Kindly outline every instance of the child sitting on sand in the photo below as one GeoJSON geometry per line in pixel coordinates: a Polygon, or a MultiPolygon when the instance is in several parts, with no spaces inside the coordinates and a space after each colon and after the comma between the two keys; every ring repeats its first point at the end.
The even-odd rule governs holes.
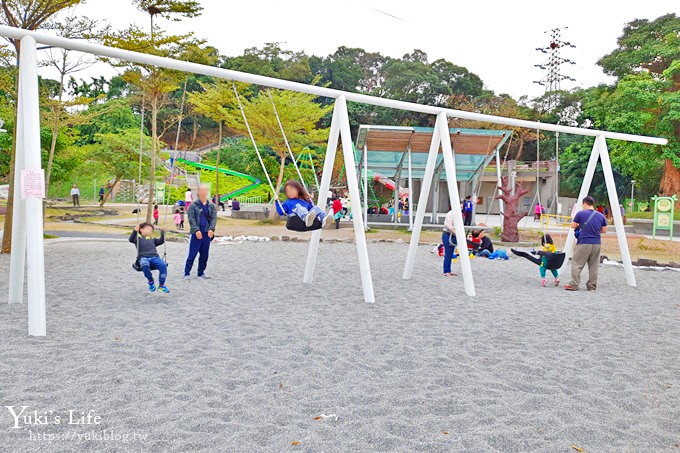
{"type": "MultiPolygon", "coordinates": [[[[556,253],[556,248],[553,242],[553,240],[550,234],[544,234],[541,240],[542,246],[542,250],[537,252],[531,252],[535,255],[539,255],[540,257],[536,257],[524,252],[513,249],[511,249],[513,254],[524,257],[538,265],[543,287],[547,286],[547,277],[546,279],[547,272],[548,258],[545,254],[552,254],[556,253]]],[[[550,269],[551,272],[554,278],[554,285],[559,287],[558,270],[556,269],[550,269]]]]}
{"type": "Polygon", "coordinates": [[[288,200],[280,202],[277,194],[274,198],[275,204],[277,211],[280,215],[296,216],[303,220],[307,227],[311,227],[315,220],[318,219],[323,227],[328,219],[333,217],[322,210],[320,207],[314,205],[310,196],[304,187],[298,182],[294,180],[289,180],[284,186],[284,191],[288,200]]]}
{"type": "Polygon", "coordinates": [[[164,243],[164,232],[161,228],[160,238],[153,238],[154,226],[149,223],[145,222],[135,227],[129,238],[129,242],[135,244],[137,251],[137,261],[144,275],[147,279],[150,293],[158,290],[158,292],[169,293],[169,289],[164,285],[167,277],[167,265],[160,257],[157,251],[156,247],[164,243]],[[159,272],[159,285],[157,289],[151,270],[156,268],[159,272]]]}

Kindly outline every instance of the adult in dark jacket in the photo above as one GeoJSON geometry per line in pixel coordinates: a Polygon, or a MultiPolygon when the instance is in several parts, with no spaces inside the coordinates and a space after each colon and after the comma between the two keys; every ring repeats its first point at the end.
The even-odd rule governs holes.
{"type": "Polygon", "coordinates": [[[198,254],[199,259],[197,274],[199,278],[206,278],[205,271],[208,262],[210,245],[214,236],[217,217],[217,210],[215,206],[208,198],[208,187],[202,184],[197,191],[197,200],[193,201],[188,209],[187,215],[190,227],[190,239],[189,252],[185,266],[185,279],[189,279],[194,262],[198,254]]]}

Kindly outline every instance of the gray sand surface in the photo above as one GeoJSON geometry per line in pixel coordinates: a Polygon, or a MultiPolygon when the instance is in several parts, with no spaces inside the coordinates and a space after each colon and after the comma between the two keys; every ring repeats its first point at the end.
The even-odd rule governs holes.
{"type": "Polygon", "coordinates": [[[504,262],[473,260],[479,297],[465,297],[462,278],[440,277],[441,259],[420,246],[414,280],[401,280],[407,248],[405,244],[369,244],[378,304],[363,304],[354,245],[322,243],[314,284],[301,285],[307,244],[285,242],[251,243],[213,246],[209,270],[212,280],[184,282],[180,279],[186,245],[168,243],[171,295],[148,294],[143,277],[130,269],[134,253],[130,243],[54,242],[46,245],[48,278],[48,338],[27,337],[26,305],[7,305],[7,255],[0,259],[0,451],[157,451],[370,452],[374,451],[575,452],[571,445],[589,452],[680,452],[680,273],[636,270],[639,288],[627,288],[621,268],[602,266],[599,291],[592,293],[540,287],[537,267],[519,258],[504,262]],[[15,430],[7,405],[63,416],[62,424],[24,425],[15,430]],[[69,409],[102,416],[98,425],[66,425],[69,409]],[[338,417],[315,420],[323,413],[338,417]]]}

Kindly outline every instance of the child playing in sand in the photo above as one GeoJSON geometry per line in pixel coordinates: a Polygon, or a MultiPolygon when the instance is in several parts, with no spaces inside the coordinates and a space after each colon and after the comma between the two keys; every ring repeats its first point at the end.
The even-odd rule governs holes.
{"type": "Polygon", "coordinates": [[[179,209],[176,209],[173,219],[177,229],[180,229],[182,226],[183,221],[183,217],[179,209]]]}
{"type": "Polygon", "coordinates": [[[311,227],[315,220],[318,219],[323,227],[328,219],[333,217],[319,207],[314,205],[309,194],[303,186],[298,182],[294,180],[289,180],[284,186],[284,191],[288,200],[280,202],[277,194],[274,198],[275,204],[277,211],[280,215],[297,216],[304,221],[307,227],[311,227]]]}
{"type": "Polygon", "coordinates": [[[164,293],[170,293],[169,289],[164,285],[167,277],[167,265],[160,257],[157,251],[156,247],[164,243],[164,232],[161,228],[160,238],[153,238],[154,226],[145,222],[135,227],[129,238],[129,242],[135,244],[137,251],[137,260],[142,271],[147,279],[150,292],[158,291],[164,293]],[[159,272],[159,285],[157,288],[151,271],[156,268],[159,272]]]}
{"type": "MultiPolygon", "coordinates": [[[[552,236],[548,234],[544,234],[541,240],[542,246],[542,250],[537,252],[532,252],[533,254],[541,256],[540,258],[518,250],[512,249],[511,250],[515,255],[524,257],[538,265],[543,287],[547,286],[547,277],[546,279],[547,272],[548,258],[545,254],[552,254],[556,253],[556,248],[553,242],[552,236]]],[[[558,270],[556,269],[550,269],[551,272],[554,278],[554,285],[559,287],[558,270]]]]}

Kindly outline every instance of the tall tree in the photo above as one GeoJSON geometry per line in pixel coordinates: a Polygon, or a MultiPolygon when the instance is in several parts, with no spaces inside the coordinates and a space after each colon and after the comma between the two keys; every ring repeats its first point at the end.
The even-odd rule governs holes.
{"type": "MultiPolygon", "coordinates": [[[[147,12],[151,18],[151,28],[148,34],[137,26],[132,26],[125,30],[111,34],[105,38],[106,45],[163,56],[170,57],[182,54],[187,45],[196,44],[191,35],[167,35],[154,24],[154,19],[156,15],[173,20],[180,20],[187,17],[195,17],[200,15],[202,9],[198,1],[188,0],[159,0],[155,1],[135,0],[134,4],[141,10],[147,12]]],[[[143,102],[149,102],[151,113],[151,127],[152,147],[149,172],[150,181],[146,220],[151,222],[155,198],[156,161],[158,157],[159,130],[158,113],[167,101],[167,95],[178,88],[182,77],[180,73],[152,66],[135,64],[124,62],[118,62],[119,65],[127,68],[125,79],[139,88],[143,95],[143,102]]]]}
{"type": "MultiPolygon", "coordinates": [[[[0,0],[1,11],[0,16],[0,24],[30,30],[36,30],[43,27],[58,14],[71,7],[84,3],[85,0],[0,0]]],[[[11,249],[12,232],[13,192],[16,150],[16,140],[13,140],[12,150],[10,159],[9,188],[2,244],[2,253],[9,253],[11,249]]],[[[18,66],[18,59],[20,42],[18,40],[10,39],[16,53],[18,66]]]]}
{"type": "MultiPolygon", "coordinates": [[[[644,19],[634,21],[627,24],[618,40],[618,48],[602,58],[598,62],[608,74],[618,77],[619,81],[613,94],[614,108],[605,107],[604,120],[611,119],[611,128],[634,133],[661,134],[669,138],[670,143],[660,152],[664,161],[660,187],[661,194],[668,195],[680,193],[680,102],[677,97],[680,89],[680,18],[674,14],[668,14],[651,21],[644,19]],[[611,110],[618,111],[618,116],[611,110]]],[[[633,143],[616,144],[622,153],[633,154],[640,151],[638,145],[633,143]]]]}
{"type": "MultiPolygon", "coordinates": [[[[297,92],[273,90],[271,94],[289,143],[293,152],[297,157],[304,147],[323,144],[329,135],[327,129],[319,128],[320,121],[332,110],[332,106],[323,106],[315,102],[315,96],[297,92]]],[[[288,153],[284,140],[273,110],[272,103],[266,92],[260,92],[257,96],[244,100],[244,108],[256,142],[263,147],[269,147],[277,153],[279,161],[279,172],[276,182],[275,189],[278,194],[281,187],[285,172],[285,166],[288,153]]],[[[233,126],[245,133],[245,126],[240,116],[235,119],[233,126]]]]}
{"type": "Polygon", "coordinates": [[[231,83],[224,80],[218,80],[213,84],[201,83],[202,92],[189,93],[188,98],[189,103],[193,106],[195,112],[208,118],[214,121],[218,124],[218,147],[216,159],[216,182],[215,193],[219,195],[220,162],[222,143],[223,145],[223,129],[226,123],[234,124],[236,116],[240,115],[231,83]]]}
{"type": "MultiPolygon", "coordinates": [[[[56,99],[51,99],[49,103],[52,129],[52,138],[49,153],[45,181],[46,193],[49,187],[60,124],[64,118],[68,116],[68,108],[72,103],[64,103],[63,99],[66,76],[85,69],[94,63],[94,59],[87,54],[79,54],[73,57],[73,52],[67,49],[58,49],[52,48],[48,50],[48,55],[43,64],[55,68],[59,74],[59,82],[56,99]]],[[[62,20],[52,22],[51,27],[60,36],[67,38],[92,38],[96,36],[97,22],[86,17],[77,18],[70,15],[62,20]]]]}

